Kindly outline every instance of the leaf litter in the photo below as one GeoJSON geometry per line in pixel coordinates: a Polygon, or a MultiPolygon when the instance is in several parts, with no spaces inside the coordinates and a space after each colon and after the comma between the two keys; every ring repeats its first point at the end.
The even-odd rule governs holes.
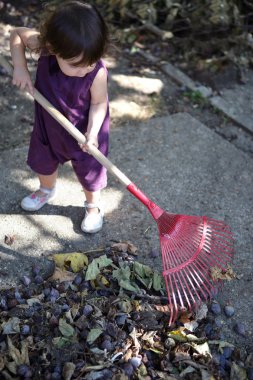
{"type": "Polygon", "coordinates": [[[66,380],[77,379],[93,380],[102,379],[124,380],[181,379],[226,379],[247,378],[247,368],[243,367],[239,351],[231,344],[222,340],[218,329],[212,326],[211,335],[207,328],[208,306],[203,303],[196,313],[182,312],[173,326],[168,326],[170,315],[164,282],[161,274],[136,260],[137,250],[129,241],[110,246],[91,255],[80,252],[65,254],[61,253],[50,256],[56,263],[55,273],[47,281],[39,282],[34,281],[41,271],[37,268],[32,279],[15,288],[0,291],[0,362],[1,378],[6,379],[66,380]]]}

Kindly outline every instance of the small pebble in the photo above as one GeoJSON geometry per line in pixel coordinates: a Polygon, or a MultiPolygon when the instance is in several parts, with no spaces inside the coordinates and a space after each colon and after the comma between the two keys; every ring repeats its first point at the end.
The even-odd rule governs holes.
{"type": "Polygon", "coordinates": [[[221,314],[221,308],[219,304],[219,303],[214,302],[211,304],[211,308],[210,308],[213,314],[217,315],[221,314]]]}
{"type": "Polygon", "coordinates": [[[103,350],[112,351],[114,347],[113,343],[109,340],[105,340],[101,343],[100,348],[103,350]]]}
{"type": "Polygon", "coordinates": [[[237,322],[234,327],[235,332],[238,334],[242,336],[245,336],[246,334],[246,329],[244,323],[240,322],[237,322]]]}
{"type": "Polygon", "coordinates": [[[82,283],[83,279],[83,277],[79,274],[75,277],[74,282],[75,285],[80,285],[82,283]]]}
{"type": "Polygon", "coordinates": [[[17,374],[22,376],[26,376],[25,375],[28,370],[28,366],[23,364],[23,365],[18,366],[17,370],[17,374]]]}
{"type": "Polygon", "coordinates": [[[235,312],[234,307],[228,305],[224,307],[224,311],[226,316],[228,317],[232,317],[233,316],[235,312]]]}
{"type": "Polygon", "coordinates": [[[227,359],[228,359],[230,358],[232,354],[234,349],[232,348],[234,347],[224,347],[223,352],[224,357],[227,359]]]}
{"type": "Polygon", "coordinates": [[[57,372],[53,372],[51,376],[51,379],[54,380],[61,380],[62,378],[61,374],[57,372]]]}
{"type": "Polygon", "coordinates": [[[220,317],[216,317],[215,320],[215,325],[219,328],[221,328],[222,327],[224,322],[220,317]]]}
{"type": "Polygon", "coordinates": [[[160,254],[158,250],[156,249],[151,249],[150,253],[150,257],[153,258],[159,257],[160,254]]]}
{"type": "Polygon", "coordinates": [[[123,370],[126,376],[129,376],[127,377],[131,378],[134,372],[134,367],[129,363],[125,363],[123,366],[123,370]]]}
{"type": "Polygon", "coordinates": [[[142,363],[142,359],[139,357],[132,357],[129,361],[131,365],[135,368],[138,368],[141,364],[142,363]]]}
{"type": "Polygon", "coordinates": [[[70,308],[71,307],[67,304],[63,304],[62,306],[62,310],[63,312],[67,312],[70,308]]]}
{"type": "Polygon", "coordinates": [[[26,335],[28,335],[30,333],[30,329],[29,325],[23,325],[21,329],[21,334],[26,335]]]}
{"type": "Polygon", "coordinates": [[[43,279],[40,275],[36,275],[34,279],[34,282],[37,284],[42,284],[43,283],[43,279]]]}
{"type": "Polygon", "coordinates": [[[225,368],[226,370],[230,370],[231,366],[231,361],[228,359],[226,359],[225,362],[225,368]]]}
{"type": "Polygon", "coordinates": [[[164,344],[166,348],[170,348],[175,346],[176,344],[174,339],[172,338],[167,338],[164,344]]]}
{"type": "Polygon", "coordinates": [[[24,275],[21,280],[24,285],[27,286],[31,283],[31,279],[27,276],[24,275]]]}
{"type": "Polygon", "coordinates": [[[220,356],[222,355],[215,353],[212,355],[212,360],[217,366],[220,362],[220,356]]]}
{"type": "Polygon", "coordinates": [[[220,354],[220,362],[219,363],[221,368],[224,368],[226,363],[226,359],[223,353],[221,356],[220,354]]]}
{"type": "Polygon", "coordinates": [[[127,317],[127,316],[128,315],[125,314],[117,316],[115,320],[118,326],[123,326],[125,324],[127,317]]]}
{"type": "Polygon", "coordinates": [[[218,289],[215,287],[211,289],[212,298],[213,298],[217,297],[218,293],[218,289]]]}
{"type": "Polygon", "coordinates": [[[41,268],[36,264],[35,263],[32,267],[32,271],[34,275],[34,276],[39,275],[39,274],[41,270],[41,268]]]}
{"type": "Polygon", "coordinates": [[[249,368],[247,371],[248,380],[253,380],[253,368],[249,368]]]}
{"type": "Polygon", "coordinates": [[[88,316],[93,312],[93,307],[90,305],[88,304],[84,306],[83,311],[83,315],[88,316]]]}

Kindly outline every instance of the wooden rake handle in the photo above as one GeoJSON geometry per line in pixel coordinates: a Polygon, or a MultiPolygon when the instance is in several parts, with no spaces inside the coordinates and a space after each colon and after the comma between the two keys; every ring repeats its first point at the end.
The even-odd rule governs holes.
{"type": "MultiPolygon", "coordinates": [[[[33,95],[27,92],[28,97],[34,99],[66,130],[67,130],[70,135],[77,140],[78,143],[85,144],[86,140],[85,136],[63,115],[36,89],[35,90],[33,95]]],[[[89,153],[99,162],[124,185],[127,187],[132,183],[130,179],[122,172],[109,160],[94,146],[90,146],[89,153]]],[[[1,64],[10,76],[13,72],[13,66],[0,54],[0,66],[1,64]]]]}

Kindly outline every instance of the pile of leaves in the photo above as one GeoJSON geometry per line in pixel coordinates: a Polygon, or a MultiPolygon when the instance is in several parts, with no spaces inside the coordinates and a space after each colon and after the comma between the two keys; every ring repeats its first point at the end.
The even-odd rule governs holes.
{"type": "MultiPolygon", "coordinates": [[[[83,253],[57,254],[52,257],[56,265],[54,275],[44,281],[40,274],[40,267],[32,267],[32,276],[22,277],[22,285],[12,289],[2,290],[0,296],[0,377],[4,379],[32,379],[57,380],[84,379],[88,380],[107,379],[121,380],[134,379],[142,380],[159,379],[214,379],[229,378],[229,372],[233,379],[247,379],[246,369],[240,366],[240,350],[228,343],[220,340],[219,328],[212,327],[207,329],[207,305],[203,304],[194,316],[186,313],[181,315],[173,326],[169,327],[169,311],[163,280],[160,274],[136,260],[136,249],[131,243],[116,243],[101,252],[88,254],[83,253]]],[[[248,356],[248,362],[252,361],[252,357],[248,356]]]]}
{"type": "MultiPolygon", "coordinates": [[[[185,0],[145,0],[141,2],[137,0],[110,0],[106,2],[102,0],[95,0],[94,2],[102,13],[110,26],[111,34],[114,39],[114,46],[119,46],[127,49],[132,53],[142,50],[151,52],[153,56],[165,61],[169,61],[184,70],[196,80],[208,82],[208,73],[214,76],[225,71],[230,73],[230,77],[238,77],[239,81],[244,83],[246,79],[245,71],[253,65],[253,3],[248,0],[197,0],[193,2],[185,0]]],[[[30,0],[28,5],[26,0],[11,0],[7,3],[0,1],[0,10],[2,18],[6,23],[31,27],[37,27],[44,4],[48,3],[56,7],[63,1],[59,0],[30,0]]]]}
{"type": "Polygon", "coordinates": [[[253,5],[248,1],[207,0],[209,1],[198,0],[193,2],[182,0],[158,0],[154,1],[148,0],[141,2],[134,0],[109,0],[105,5],[103,1],[95,0],[98,5],[103,11],[110,23],[119,27],[124,27],[126,31],[125,40],[129,42],[147,42],[152,45],[152,40],[150,36],[154,35],[153,41],[159,55],[164,54],[168,60],[175,55],[176,60],[181,59],[188,63],[191,59],[210,58],[221,58],[231,60],[234,64],[247,66],[253,63],[253,42],[252,38],[253,24],[253,5]],[[160,44],[158,45],[158,37],[160,37],[160,44]]]}

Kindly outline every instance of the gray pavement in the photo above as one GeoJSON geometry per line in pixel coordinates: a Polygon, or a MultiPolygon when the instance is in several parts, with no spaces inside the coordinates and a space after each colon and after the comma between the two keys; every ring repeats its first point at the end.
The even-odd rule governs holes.
{"type": "Polygon", "coordinates": [[[252,90],[253,86],[253,71],[249,70],[247,74],[247,82],[244,84],[236,84],[229,88],[225,89],[221,91],[220,96],[214,96],[210,98],[211,104],[217,108],[230,118],[240,125],[247,131],[253,135],[253,94],[252,90]]]}
{"type": "MultiPolygon", "coordinates": [[[[234,270],[241,278],[225,284],[221,299],[221,304],[232,303],[237,311],[225,329],[226,336],[242,344],[252,344],[252,272],[253,188],[252,184],[253,160],[186,113],[180,113],[168,117],[152,118],[147,122],[130,124],[126,127],[112,129],[110,158],[136,185],[161,207],[175,213],[202,215],[224,220],[231,226],[236,238],[236,252],[233,264],[234,270]],[[246,324],[247,332],[246,338],[240,337],[232,333],[232,324],[239,319],[246,324]]],[[[152,248],[159,249],[158,235],[156,225],[147,209],[122,187],[120,183],[110,175],[107,189],[103,191],[103,198],[106,214],[105,226],[101,232],[92,236],[83,234],[79,228],[83,215],[83,194],[70,166],[66,165],[61,168],[58,184],[58,196],[52,205],[47,205],[37,213],[25,213],[19,206],[20,200],[30,191],[36,189],[37,181],[25,164],[27,147],[1,152],[0,193],[1,233],[0,256],[0,288],[18,284],[21,276],[30,271],[31,264],[35,262],[46,265],[46,256],[55,252],[64,252],[85,251],[110,245],[113,241],[128,240],[137,246],[140,261],[161,269],[161,258],[151,259],[149,254],[152,248]],[[9,246],[4,243],[4,235],[15,235],[14,243],[9,246]]]]}

